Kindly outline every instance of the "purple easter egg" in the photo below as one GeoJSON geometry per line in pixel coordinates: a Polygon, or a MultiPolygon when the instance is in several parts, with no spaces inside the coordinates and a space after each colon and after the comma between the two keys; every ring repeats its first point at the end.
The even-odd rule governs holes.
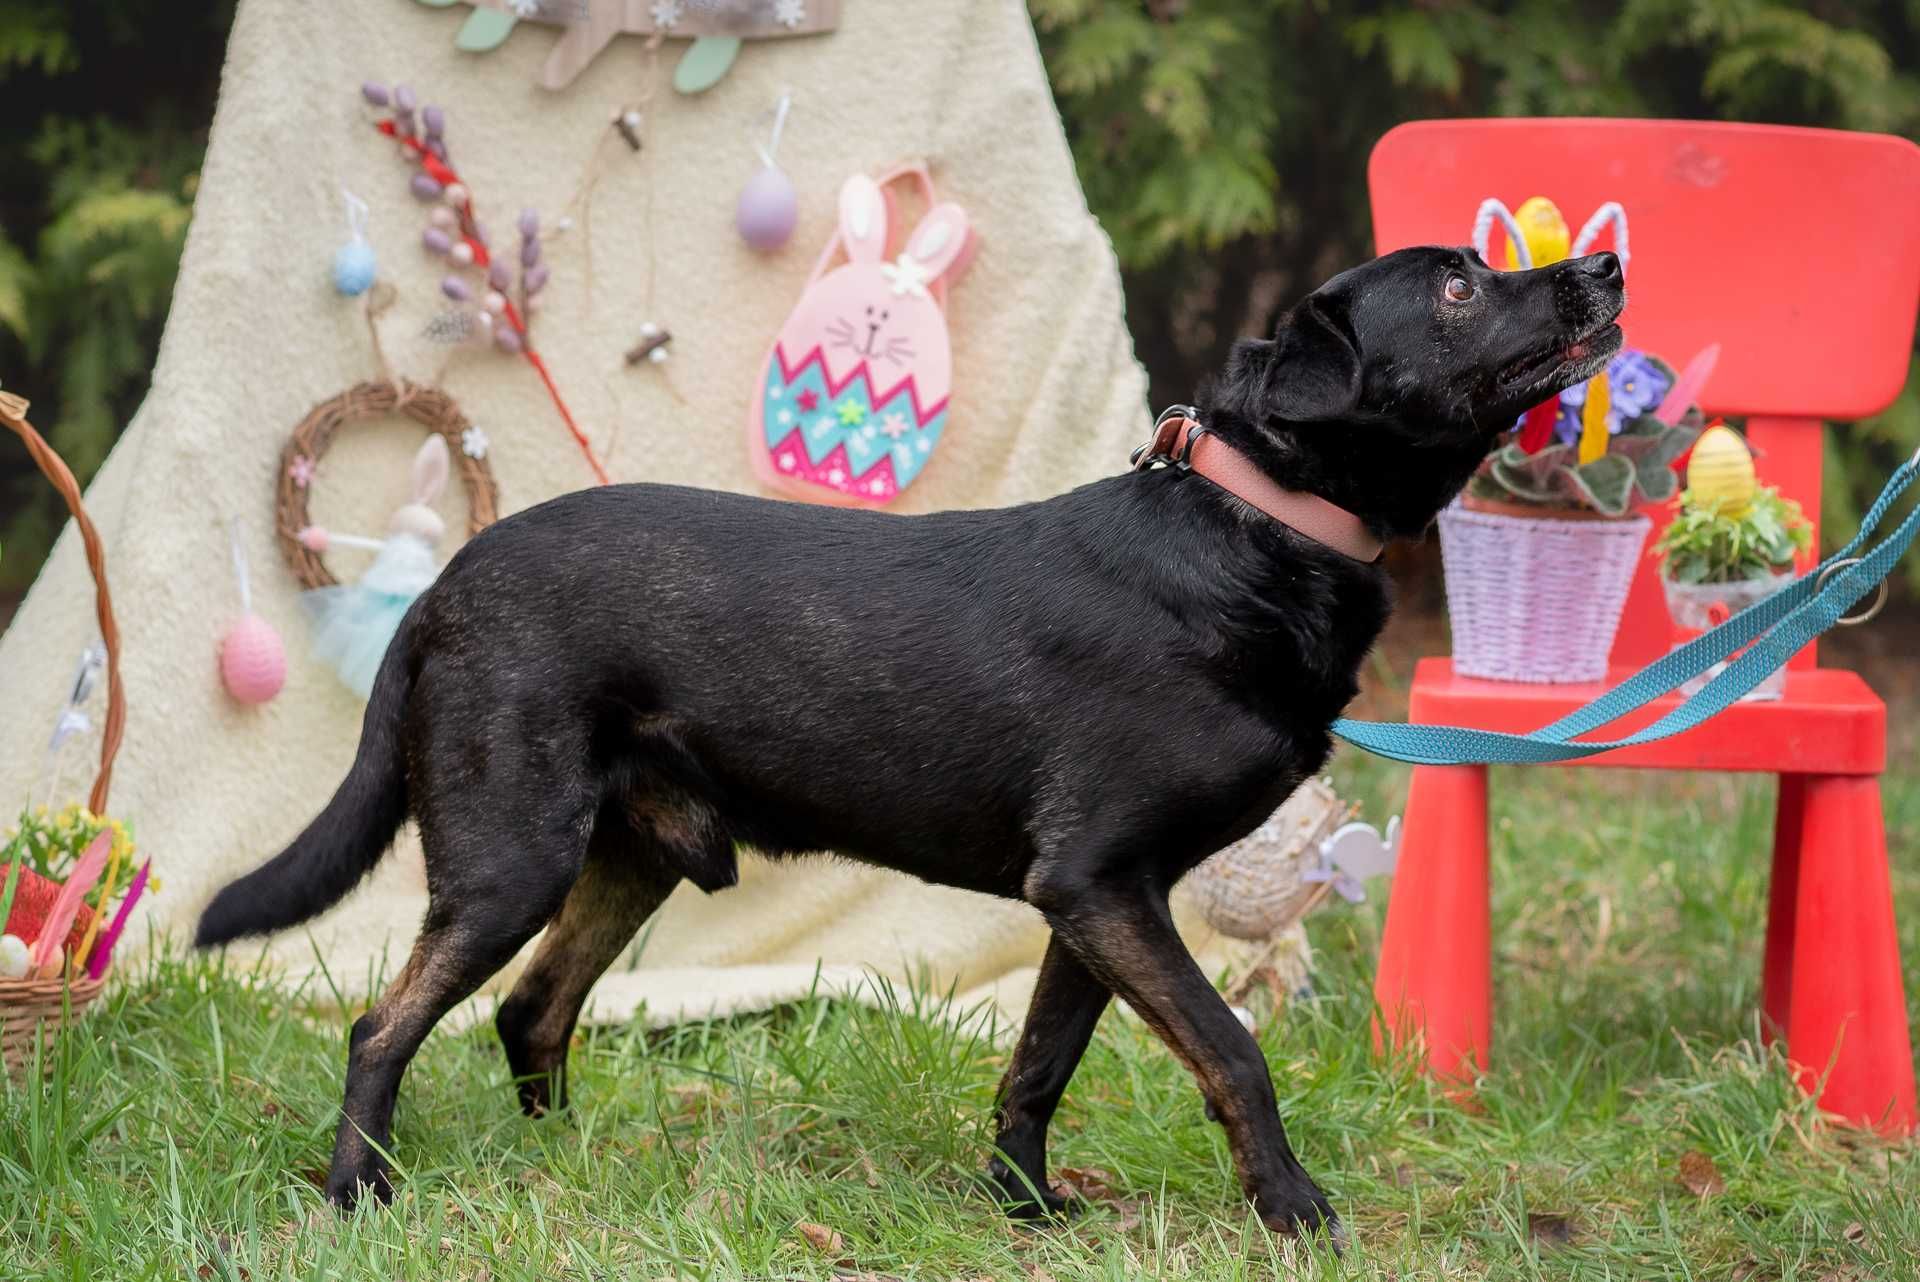
{"type": "Polygon", "coordinates": [[[411,113],[417,104],[417,99],[412,87],[401,83],[393,88],[393,103],[398,110],[411,113]]]}
{"type": "Polygon", "coordinates": [[[361,87],[361,93],[366,102],[376,107],[384,107],[389,104],[390,98],[387,88],[375,82],[367,81],[361,87]]]}
{"type": "Polygon", "coordinates": [[[540,242],[536,239],[527,239],[522,241],[520,249],[520,260],[523,267],[530,269],[539,263],[541,258],[540,242]]]}
{"type": "Polygon", "coordinates": [[[505,292],[510,287],[512,280],[512,270],[506,261],[502,259],[493,259],[489,267],[488,280],[491,288],[498,291],[505,292]]]}
{"type": "Polygon", "coordinates": [[[530,208],[522,210],[518,216],[517,227],[522,237],[530,239],[538,236],[539,226],[539,220],[537,212],[530,208]]]}
{"type": "Polygon", "coordinates": [[[443,190],[441,184],[428,174],[422,172],[412,175],[409,185],[412,193],[418,200],[429,201],[438,198],[443,190]]]}
{"type": "Polygon", "coordinates": [[[444,134],[445,124],[445,117],[442,108],[436,105],[427,105],[421,113],[421,117],[426,135],[431,138],[439,138],[444,134]]]}
{"type": "Polygon", "coordinates": [[[505,353],[516,354],[523,350],[524,344],[520,334],[509,325],[504,323],[496,323],[493,328],[493,336],[496,346],[505,353]]]}
{"type": "Polygon", "coordinates": [[[451,249],[452,241],[448,233],[439,227],[430,226],[422,232],[422,244],[428,251],[438,255],[444,255],[451,249]]]}
{"type": "Polygon", "coordinates": [[[544,263],[528,269],[523,278],[523,287],[525,294],[530,297],[540,291],[549,279],[549,269],[544,263]]]}
{"type": "Polygon", "coordinates": [[[788,176],[776,166],[765,166],[749,178],[739,197],[736,213],[736,227],[740,235],[754,248],[764,251],[776,250],[786,244],[795,230],[798,215],[796,190],[788,176]]]}
{"type": "Polygon", "coordinates": [[[450,275],[443,278],[441,285],[443,293],[450,299],[457,302],[469,301],[472,297],[471,290],[468,284],[458,276],[450,275]]]}

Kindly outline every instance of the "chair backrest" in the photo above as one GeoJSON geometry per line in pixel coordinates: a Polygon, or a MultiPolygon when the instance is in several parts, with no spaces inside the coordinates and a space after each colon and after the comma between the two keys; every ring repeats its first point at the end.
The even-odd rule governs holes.
{"type": "MultiPolygon", "coordinates": [[[[1627,342],[1681,364],[1711,341],[1724,349],[1703,399],[1709,413],[1746,416],[1762,479],[1798,501],[1816,521],[1820,510],[1821,419],[1853,419],[1876,413],[1896,397],[1908,373],[1920,287],[1920,146],[1886,135],[1713,122],[1585,119],[1473,119],[1417,122],[1394,128],[1376,144],[1368,166],[1375,239],[1379,252],[1417,244],[1465,244],[1480,201],[1496,195],[1512,208],[1533,194],[1550,197],[1576,229],[1602,202],[1623,204],[1629,220],[1627,342]]],[[[1650,558],[1637,576],[1612,656],[1615,663],[1640,665],[1669,649],[1672,633],[1650,558]]],[[[1670,513],[1650,510],[1658,528],[1670,513]]],[[[1795,663],[1813,663],[1812,646],[1795,663]]]]}

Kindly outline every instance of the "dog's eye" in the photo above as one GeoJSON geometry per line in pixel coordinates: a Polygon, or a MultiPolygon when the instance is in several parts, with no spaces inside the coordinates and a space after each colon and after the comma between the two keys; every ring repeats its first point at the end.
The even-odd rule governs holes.
{"type": "Polygon", "coordinates": [[[1470,300],[1475,292],[1473,284],[1463,276],[1455,274],[1449,277],[1444,288],[1445,297],[1451,302],[1462,303],[1470,300]]]}

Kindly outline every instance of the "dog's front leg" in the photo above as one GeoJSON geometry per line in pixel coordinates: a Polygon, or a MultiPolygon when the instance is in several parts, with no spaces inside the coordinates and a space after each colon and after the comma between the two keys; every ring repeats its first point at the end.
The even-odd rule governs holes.
{"type": "Polygon", "coordinates": [[[1024,1217],[1062,1211],[1067,1201],[1049,1189],[1046,1167],[1046,1131],[1062,1094],[1080,1060],[1111,994],[1056,935],[1050,942],[1039,973],[1022,1036],[999,1089],[996,1110],[996,1154],[987,1168],[1015,1214],[1024,1217]]]}
{"type": "Polygon", "coordinates": [[[1343,1235],[1330,1203],[1296,1159],[1282,1127],[1269,1071],[1261,1050],[1196,964],[1174,927],[1164,894],[1142,887],[1137,880],[1067,874],[1050,877],[1029,896],[1053,924],[1055,942],[1064,942],[1107,989],[1124,999],[1192,1070],[1211,1112],[1224,1124],[1242,1186],[1264,1223],[1277,1232],[1296,1233],[1324,1227],[1337,1246],[1343,1235]]]}

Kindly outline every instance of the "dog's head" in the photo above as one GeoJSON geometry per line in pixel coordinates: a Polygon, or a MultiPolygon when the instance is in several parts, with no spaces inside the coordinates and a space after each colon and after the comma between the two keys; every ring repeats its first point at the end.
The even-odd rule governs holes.
{"type": "Polygon", "coordinates": [[[1486,443],[1530,407],[1597,373],[1622,344],[1622,332],[1614,321],[1626,303],[1622,272],[1614,253],[1597,253],[1531,271],[1493,271],[1472,250],[1422,246],[1393,252],[1336,276],[1285,315],[1272,339],[1238,343],[1213,399],[1255,428],[1334,421],[1386,427],[1412,439],[1467,445],[1486,443]]]}

